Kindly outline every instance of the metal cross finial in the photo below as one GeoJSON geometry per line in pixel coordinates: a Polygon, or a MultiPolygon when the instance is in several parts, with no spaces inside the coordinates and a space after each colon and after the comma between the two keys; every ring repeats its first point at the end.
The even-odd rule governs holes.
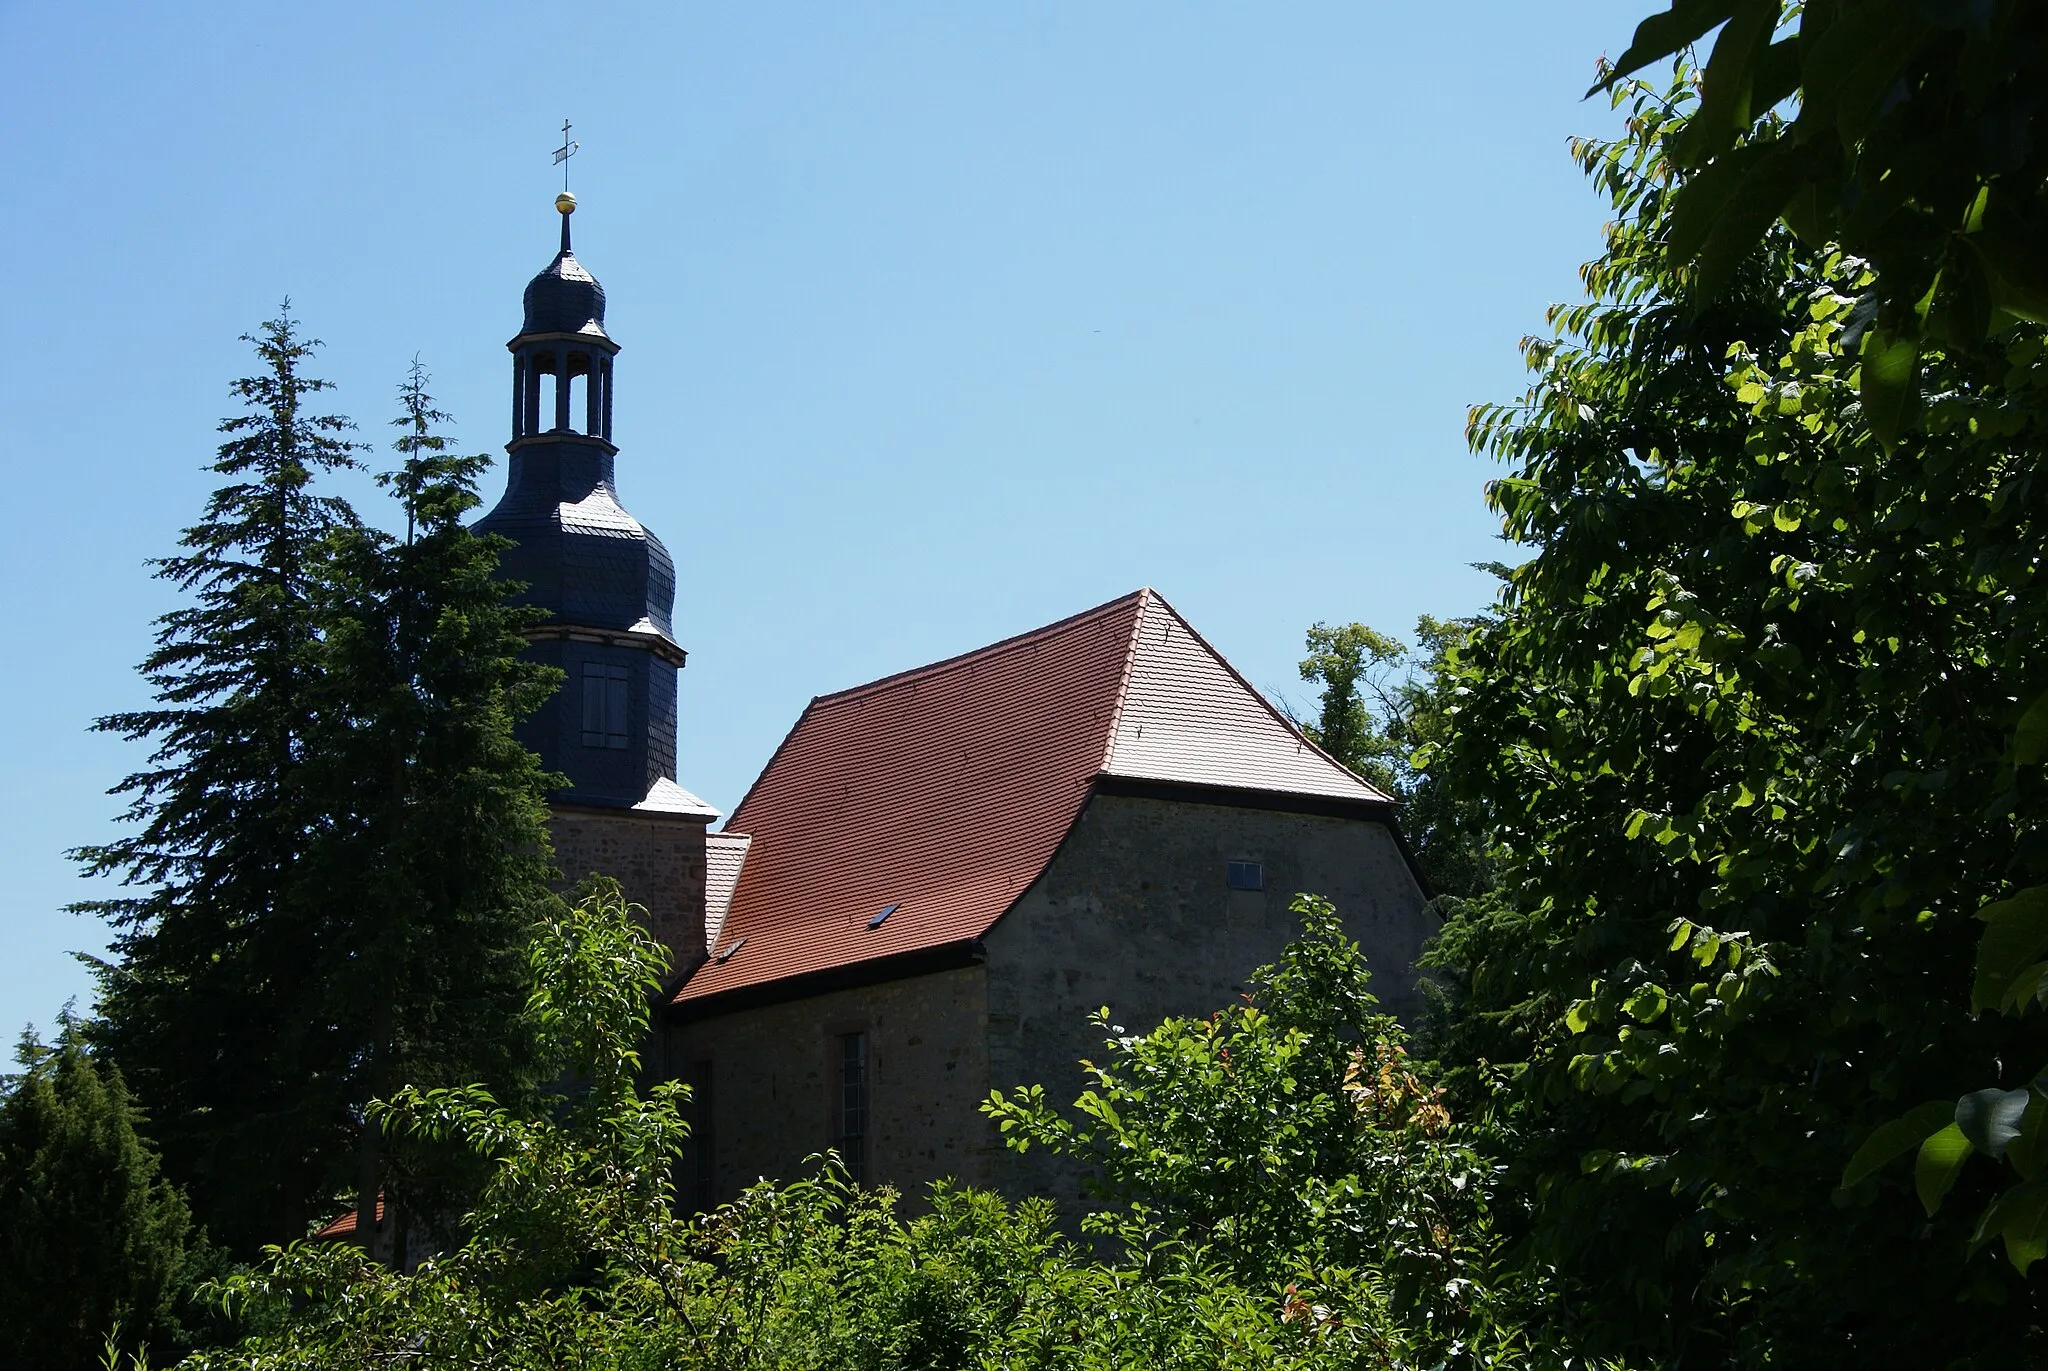
{"type": "Polygon", "coordinates": [[[564,177],[564,192],[568,190],[568,159],[578,151],[580,144],[570,140],[569,135],[572,126],[566,118],[562,128],[563,144],[554,151],[554,164],[563,165],[564,177]]]}

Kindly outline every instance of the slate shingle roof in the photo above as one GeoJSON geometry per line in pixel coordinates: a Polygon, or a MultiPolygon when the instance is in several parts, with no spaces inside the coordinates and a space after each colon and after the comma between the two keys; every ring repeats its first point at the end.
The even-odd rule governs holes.
{"type": "Polygon", "coordinates": [[[565,333],[604,337],[605,294],[601,285],[577,260],[566,244],[553,261],[530,281],[524,293],[522,335],[542,333],[565,333]]]}
{"type": "Polygon", "coordinates": [[[676,992],[678,1004],[776,980],[980,938],[1032,884],[1059,846],[1100,777],[1306,795],[1384,806],[1388,798],[1310,745],[1155,592],[1141,590],[1044,628],[938,663],[813,700],[729,821],[728,829],[751,839],[708,960],[676,992]],[[898,907],[876,928],[868,924],[891,904],[898,907]]]}

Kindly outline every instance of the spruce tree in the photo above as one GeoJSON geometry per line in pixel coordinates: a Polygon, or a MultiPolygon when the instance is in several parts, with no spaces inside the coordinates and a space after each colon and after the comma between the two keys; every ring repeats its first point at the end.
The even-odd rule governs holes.
{"type": "Polygon", "coordinates": [[[512,729],[556,687],[558,672],[523,661],[521,627],[541,614],[509,603],[515,588],[495,576],[504,539],[472,534],[461,518],[480,503],[475,485],[489,458],[452,454],[417,360],[399,391],[399,467],[377,478],[404,507],[402,539],[359,526],[340,537],[324,644],[324,746],[311,771],[316,790],[335,798],[337,840],[322,844],[308,873],[340,908],[332,953],[339,973],[324,983],[325,1014],[353,1044],[348,1095],[359,1124],[356,1185],[360,1234],[369,1242],[377,1193],[391,1183],[377,1128],[362,1107],[402,1086],[517,1085],[525,1064],[518,1022],[526,997],[523,951],[551,872],[544,791],[552,780],[512,729]]]}
{"type": "Polygon", "coordinates": [[[107,1338],[118,1330],[120,1344],[130,1350],[151,1339],[161,1351],[172,1335],[172,1306],[191,1231],[185,1198],[159,1174],[159,1160],[138,1133],[139,1115],[117,1070],[94,1061],[67,1015],[58,1043],[47,1046],[26,1034],[16,1054],[24,1070],[0,1096],[0,1292],[0,1371],[97,1366],[107,1338]]]}
{"type": "Polygon", "coordinates": [[[319,344],[301,336],[287,304],[249,340],[263,366],[232,387],[248,412],[226,419],[214,471],[228,478],[181,541],[181,551],[152,565],[192,601],[159,619],[156,647],[140,668],[155,691],[155,708],[102,717],[96,728],[153,744],[148,765],[120,783],[133,833],[75,853],[89,872],[118,877],[126,893],[76,907],[106,917],[114,927],[113,960],[100,966],[101,1021],[93,1029],[155,1121],[170,1172],[185,1183],[212,1230],[237,1248],[301,1231],[324,1153],[349,1122],[337,1109],[348,1047],[320,1013],[323,978],[337,972],[301,868],[328,821],[304,783],[307,758],[317,747],[321,585],[336,537],[356,524],[346,503],[313,491],[317,474],[354,464],[349,420],[306,409],[328,383],[302,373],[319,344]]]}

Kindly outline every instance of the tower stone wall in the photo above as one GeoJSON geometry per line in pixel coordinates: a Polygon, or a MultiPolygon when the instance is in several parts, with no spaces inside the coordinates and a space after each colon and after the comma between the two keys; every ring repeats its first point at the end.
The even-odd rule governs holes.
{"type": "Polygon", "coordinates": [[[571,886],[593,872],[617,879],[627,899],[646,908],[649,932],[670,951],[670,981],[681,978],[705,959],[706,817],[601,807],[557,804],[550,825],[558,865],[571,886]]]}

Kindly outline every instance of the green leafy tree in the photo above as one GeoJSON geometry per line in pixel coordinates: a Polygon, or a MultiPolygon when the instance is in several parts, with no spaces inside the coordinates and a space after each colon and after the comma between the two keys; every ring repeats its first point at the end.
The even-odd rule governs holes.
{"type": "MultiPolygon", "coordinates": [[[[1308,656],[1298,665],[1302,680],[1323,685],[1316,722],[1300,724],[1305,734],[1333,757],[1401,802],[1402,830],[1434,890],[1440,895],[1459,899],[1485,888],[1491,877],[1487,826],[1481,807],[1444,784],[1441,777],[1415,764],[1416,753],[1441,736],[1453,696],[1446,664],[1479,618],[1442,620],[1420,616],[1414,633],[1420,650],[1358,622],[1334,628],[1319,621],[1307,631],[1308,656]]],[[[1505,568],[1488,565],[1480,568],[1505,575],[1505,568]]]]}
{"type": "Polygon", "coordinates": [[[520,661],[522,627],[540,616],[508,602],[512,588],[495,575],[506,540],[473,534],[461,521],[479,502],[475,486],[489,459],[452,453],[418,362],[400,388],[399,468],[378,478],[404,507],[402,538],[357,526],[339,536],[322,608],[321,747],[308,761],[308,790],[321,797],[329,827],[302,874],[324,891],[335,916],[321,951],[335,966],[313,1010],[352,1046],[341,1093],[359,1120],[356,1181],[359,1233],[371,1237],[378,1195],[389,1188],[396,1233],[403,1213],[367,1104],[406,1083],[425,1087],[486,1081],[503,1093],[522,1080],[529,1037],[516,1029],[526,996],[524,948],[551,871],[545,793],[550,778],[512,730],[557,686],[559,673],[520,661]]]}
{"type": "Polygon", "coordinates": [[[1304,929],[1277,963],[1254,974],[1246,1001],[1205,1018],[1173,1019],[1139,1036],[1111,1028],[1104,1060],[1086,1064],[1093,1083],[1068,1113],[1052,1108],[1039,1085],[993,1095],[983,1106],[1013,1149],[1043,1146],[1090,1163],[1106,1206],[1084,1219],[1084,1229],[1112,1238],[1141,1271],[1219,1288],[1282,1290],[1282,1312],[1325,1334],[1341,1328],[1355,1355],[1392,1364],[1515,1365],[1544,1360],[1523,1338],[1516,1300],[1532,1298],[1541,1281],[1496,1280],[1491,1222],[1494,1170],[1477,1132],[1453,1121],[1443,1096],[1408,1059],[1403,1030],[1377,1008],[1362,955],[1327,901],[1303,895],[1293,903],[1304,929]]]}
{"type": "Polygon", "coordinates": [[[1516,1177],[1532,1200],[1528,1250],[1582,1282],[1573,1301],[1597,1347],[1695,1362],[2007,1365],[2043,1356],[2039,1279],[1976,1249],[1999,1234],[1997,1174],[1921,1166],[1926,1212],[1904,1168],[1843,1169],[1874,1131],[1931,1096],[1952,1102],[1958,1080],[2018,1090],[2048,1053],[2039,1020],[1970,1015],[1980,908],[2043,879],[2038,768],[2014,763],[2012,739],[2048,679],[2038,572],[2048,494],[2037,478],[2043,367],[2040,329],[2011,323],[1986,348],[1927,349],[1930,404],[1914,425],[1889,429],[1868,403],[1865,299],[1876,281],[1870,263],[1770,227],[1719,276],[1674,247],[1695,178],[1689,118],[1709,116],[1688,67],[1666,88],[1618,85],[1629,133],[1576,147],[1579,162],[1615,203],[1604,256],[1584,270],[1589,300],[1554,312],[1555,336],[1524,345],[1536,382],[1519,403],[1474,410],[1472,440],[1512,468],[1488,493],[1509,537],[1536,554],[1511,573],[1500,614],[1458,647],[1448,731],[1424,760],[1488,808],[1503,865],[1494,894],[1456,912],[1433,955],[1460,1005],[1439,1051],[1511,1075],[1516,1177]]]}
{"type": "Polygon", "coordinates": [[[1325,906],[1315,906],[1306,940],[1263,980],[1271,1011],[1246,1009],[1214,1032],[1196,1020],[1112,1045],[1091,1133],[1061,1132],[1033,1094],[992,1106],[1039,1142],[1116,1153],[1118,1138],[1161,1149],[1117,1172],[1124,1189],[1100,1227],[1127,1240],[1111,1255],[1090,1255],[1052,1233],[1050,1205],[935,1185],[926,1214],[905,1222],[890,1191],[857,1187],[828,1154],[811,1177],[756,1185],[709,1216],[679,1217],[672,1186],[684,1148],[686,1088],[673,1082],[642,1089],[637,1051],[666,959],[612,884],[599,881],[579,904],[540,921],[530,950],[531,1018],[573,1094],[511,1108],[481,1088],[402,1090],[377,1112],[390,1133],[454,1141],[481,1162],[487,1176],[449,1249],[401,1272],[344,1245],[296,1243],[217,1287],[247,1329],[241,1344],[193,1359],[208,1371],[309,1371],[398,1363],[421,1368],[854,1368],[858,1371],[966,1371],[970,1368],[1297,1368],[1581,1364],[1477,1312],[1504,1306],[1471,1286],[1488,1178],[1431,1088],[1414,1077],[1365,991],[1364,970],[1325,906]],[[1408,1315],[1441,1307],[1470,1337],[1408,1315]],[[1345,1264],[1391,1255],[1383,1270],[1345,1264]]]}
{"type": "Polygon", "coordinates": [[[427,1085],[483,1081],[516,1092],[524,1067],[522,947],[549,872],[544,773],[512,729],[556,685],[554,674],[519,662],[529,612],[513,607],[496,573],[501,543],[463,528],[485,459],[451,454],[419,368],[401,388],[400,467],[381,479],[403,505],[403,538],[364,527],[345,503],[314,492],[318,473],[355,462],[346,419],[306,415],[306,399],[326,386],[302,372],[314,348],[281,316],[255,341],[269,372],[237,384],[253,413],[230,421],[216,470],[241,479],[217,492],[182,556],[158,564],[197,604],[166,616],[146,670],[161,706],[100,725],[157,744],[150,770],[124,781],[138,833],[81,854],[90,870],[120,876],[136,893],[90,905],[116,922],[115,960],[101,968],[103,1019],[93,1030],[158,1120],[170,1173],[186,1181],[202,1217],[239,1252],[301,1231],[345,1190],[370,1212],[390,1170],[365,1108],[404,1079],[427,1085]]]}
{"type": "Polygon", "coordinates": [[[141,668],[156,694],[155,708],[103,717],[97,727],[153,746],[148,765],[119,784],[133,833],[77,853],[87,871],[119,878],[129,893],[77,906],[112,922],[114,959],[100,966],[101,1015],[91,1029],[150,1112],[170,1173],[184,1182],[211,1229],[238,1248],[303,1225],[340,1118],[333,1084],[346,1068],[346,1047],[312,1008],[322,1000],[321,978],[336,969],[318,956],[320,915],[298,875],[323,826],[320,808],[303,783],[316,734],[322,648],[318,623],[322,576],[335,537],[356,522],[344,503],[313,490],[319,473],[354,464],[349,421],[307,408],[328,383],[304,374],[318,343],[302,337],[288,307],[250,338],[262,368],[233,386],[249,412],[225,420],[215,471],[227,478],[174,554],[153,566],[193,602],[160,618],[156,646],[141,668]]]}
{"type": "Polygon", "coordinates": [[[195,1359],[198,1367],[351,1368],[399,1358],[419,1367],[972,1367],[1020,1321],[1054,1249],[1043,1204],[1015,1217],[996,1197],[940,1189],[930,1214],[907,1226],[894,1217],[892,1196],[853,1187],[835,1166],[784,1186],[761,1184],[701,1223],[678,1217],[672,1185],[683,1155],[687,1087],[667,1081],[642,1092],[638,1051],[667,959],[612,883],[599,881],[575,908],[561,907],[537,926],[529,955],[532,1021],[553,1066],[577,1086],[574,1095],[512,1109],[481,1087],[401,1090],[376,1114],[391,1133],[458,1144],[485,1165],[487,1179],[461,1224],[461,1241],[407,1273],[370,1261],[353,1248],[304,1243],[273,1251],[265,1268],[228,1279],[219,1290],[251,1330],[239,1348],[195,1359]]]}
{"type": "Polygon", "coordinates": [[[1395,671],[1409,658],[1406,644],[1358,622],[1336,627],[1318,621],[1306,634],[1307,655],[1298,666],[1302,680],[1323,686],[1316,723],[1303,725],[1303,732],[1338,761],[1390,795],[1400,792],[1407,775],[1406,754],[1393,735],[1403,710],[1402,684],[1395,671]]]}
{"type": "Polygon", "coordinates": [[[1643,20],[1626,52],[1594,88],[1605,88],[1719,30],[1701,76],[1699,107],[1668,153],[1688,173],[1666,225],[1673,265],[1693,267],[1702,293],[1716,292],[1737,277],[1761,240],[1781,221],[1817,252],[1836,245],[1871,264],[1871,278],[1860,286],[1843,352],[1862,361],[1859,392],[1871,430],[1888,445],[1938,383],[1919,384],[1924,348],[1972,352],[2021,321],[2048,324],[2048,157],[2039,92],[2048,88],[2048,6],[2037,0],[1919,3],[1915,0],[1809,0],[1781,7],[1780,0],[1672,0],[1669,9],[1643,20]],[[1777,113],[1796,101],[1793,118],[1777,113]]]}
{"type": "MultiPolygon", "coordinates": [[[[1447,734],[1461,685],[1456,663],[1463,643],[1490,617],[1485,614],[1445,620],[1422,615],[1415,631],[1422,661],[1403,687],[1403,708],[1390,731],[1406,752],[1410,778],[1401,796],[1401,827],[1432,887],[1445,904],[1489,891],[1495,878],[1495,832],[1483,794],[1454,786],[1443,772],[1438,745],[1447,734]]],[[[1482,568],[1504,576],[1507,568],[1488,565],[1482,568]]]]}
{"type": "Polygon", "coordinates": [[[67,1371],[97,1366],[109,1343],[131,1353],[147,1341],[162,1349],[179,1339],[175,1305],[193,1236],[184,1197],[159,1174],[158,1158],[139,1132],[141,1118],[116,1068],[95,1060],[68,1014],[56,1043],[48,1046],[25,1034],[16,1054],[23,1071],[0,1086],[0,1282],[0,1367],[8,1371],[67,1371]]]}

